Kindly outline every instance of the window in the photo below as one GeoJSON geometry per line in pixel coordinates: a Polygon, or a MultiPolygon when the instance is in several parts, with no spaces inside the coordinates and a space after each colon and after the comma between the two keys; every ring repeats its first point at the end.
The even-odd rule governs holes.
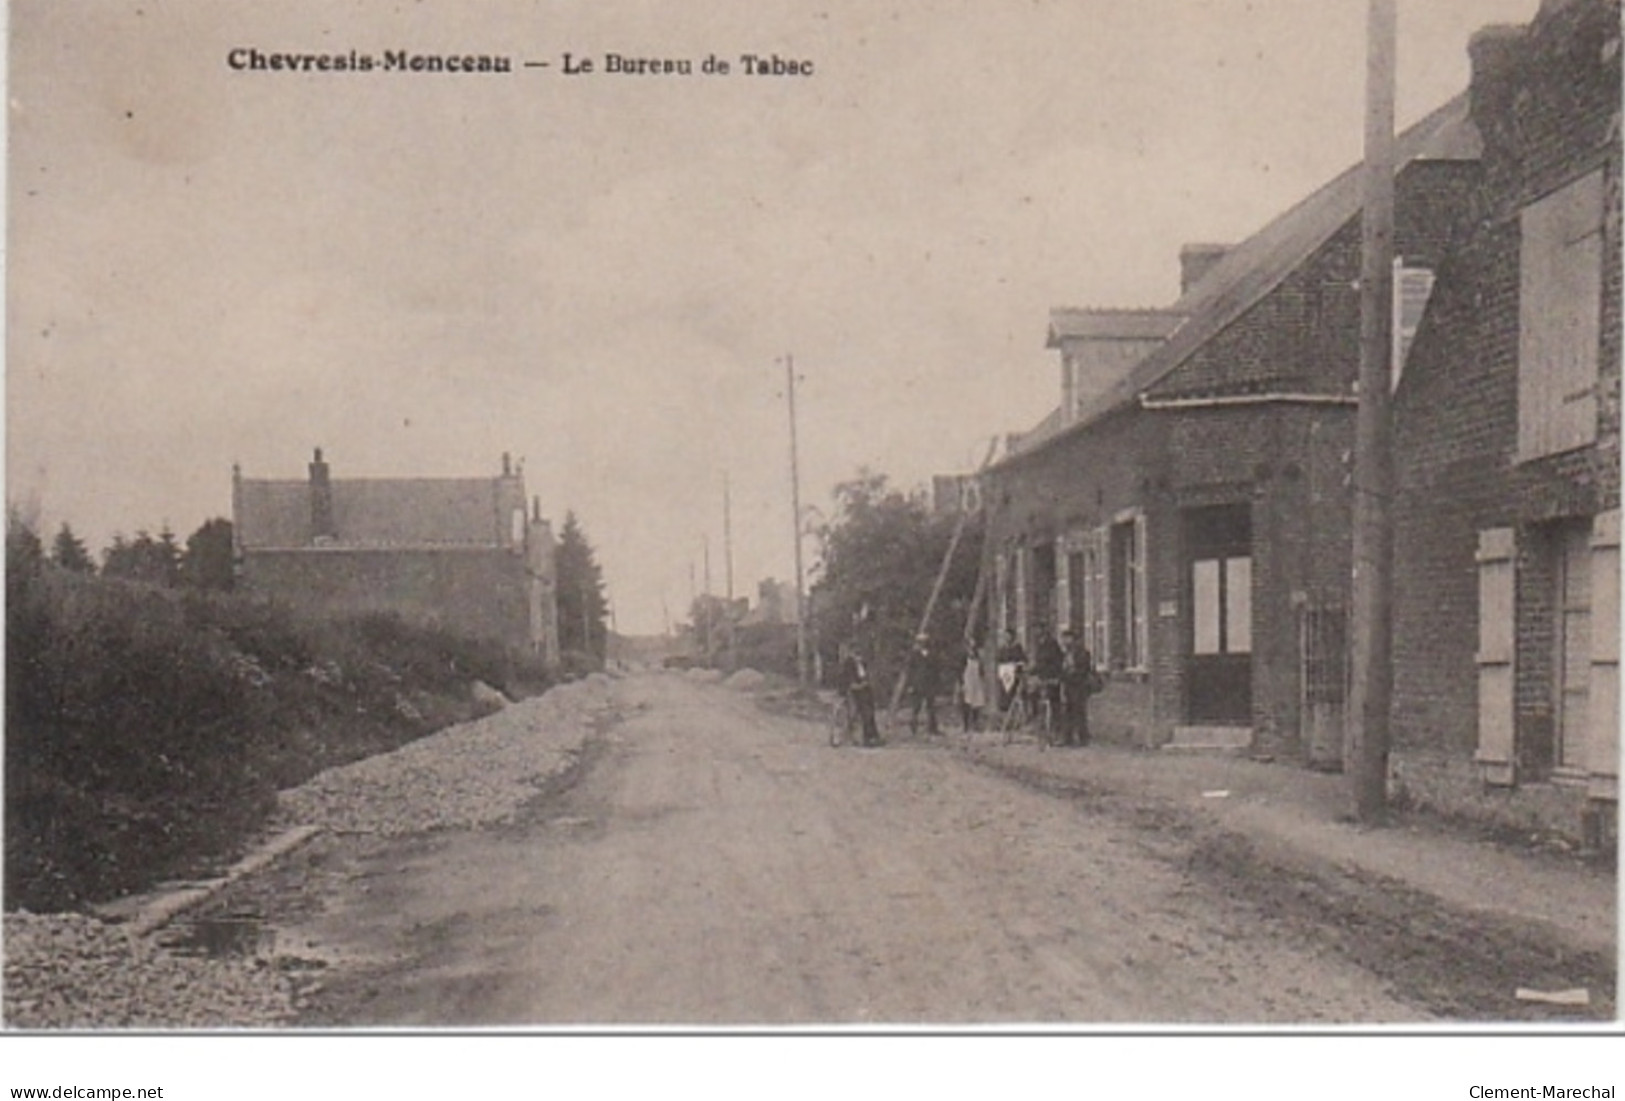
{"type": "Polygon", "coordinates": [[[1099,668],[1109,664],[1108,606],[1106,576],[1105,529],[1096,529],[1075,536],[1076,550],[1069,555],[1069,581],[1071,589],[1071,624],[1079,633],[1099,668]]]}
{"type": "Polygon", "coordinates": [[[1107,651],[1114,667],[1141,670],[1148,666],[1147,645],[1145,526],[1143,515],[1136,515],[1110,525],[1108,540],[1109,566],[1109,587],[1107,591],[1107,651]]]}
{"type": "MultiPolygon", "coordinates": [[[[1059,632],[1058,558],[1057,547],[1053,540],[1035,543],[1030,550],[1028,626],[1036,632],[1040,627],[1059,632]]],[[[1036,644],[1036,633],[1031,641],[1036,644]]]]}
{"type": "Polygon", "coordinates": [[[1192,563],[1193,654],[1200,655],[1249,653],[1251,649],[1251,558],[1240,557],[1198,559],[1192,563]]]}
{"type": "Polygon", "coordinates": [[[1603,185],[1599,170],[1524,208],[1521,218],[1520,289],[1518,384],[1518,454],[1522,462],[1593,443],[1596,437],[1602,259],[1603,185]]]}

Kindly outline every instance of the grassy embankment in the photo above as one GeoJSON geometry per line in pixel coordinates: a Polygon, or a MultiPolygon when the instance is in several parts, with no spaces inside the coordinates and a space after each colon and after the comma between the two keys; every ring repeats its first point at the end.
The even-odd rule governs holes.
{"type": "Polygon", "coordinates": [[[277,790],[298,784],[326,767],[382,752],[491,709],[473,696],[476,680],[518,695],[546,688],[541,672],[494,643],[474,641],[387,615],[316,618],[241,595],[161,588],[65,571],[48,563],[7,567],[4,906],[40,911],[71,909],[199,870],[236,853],[269,820],[277,790]]]}

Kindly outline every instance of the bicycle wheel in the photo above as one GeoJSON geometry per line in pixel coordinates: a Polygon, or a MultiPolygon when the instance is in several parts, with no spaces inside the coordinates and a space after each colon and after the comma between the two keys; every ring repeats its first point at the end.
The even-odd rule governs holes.
{"type": "Polygon", "coordinates": [[[1005,714],[1003,726],[1004,744],[1008,746],[1013,742],[1016,732],[1026,726],[1029,720],[1029,712],[1027,703],[1021,695],[1017,695],[1012,700],[1005,714]]]}

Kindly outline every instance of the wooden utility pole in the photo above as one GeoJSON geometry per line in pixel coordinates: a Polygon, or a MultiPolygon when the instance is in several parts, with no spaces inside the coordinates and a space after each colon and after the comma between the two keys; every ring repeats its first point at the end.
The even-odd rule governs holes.
{"type": "Polygon", "coordinates": [[[731,530],[731,495],[729,475],[725,469],[723,477],[723,511],[725,555],[725,621],[728,651],[728,665],[730,672],[737,668],[737,649],[734,616],[734,584],[731,530]]]}
{"type": "MultiPolygon", "coordinates": [[[[959,510],[948,548],[941,562],[916,632],[916,637],[926,634],[933,614],[970,515],[968,504],[962,497],[959,510]]],[[[905,658],[890,700],[888,713],[894,721],[906,685],[909,663],[905,658]]],[[[991,462],[997,446],[997,437],[990,443],[986,454],[974,477],[980,479],[991,462]]],[[[980,587],[980,570],[978,576],[978,591],[980,587]]]]}
{"type": "Polygon", "coordinates": [[[1393,673],[1392,662],[1393,525],[1391,503],[1394,482],[1390,401],[1393,314],[1394,131],[1396,0],[1369,0],[1360,297],[1360,361],[1353,486],[1352,678],[1345,766],[1350,777],[1355,816],[1362,822],[1373,823],[1384,818],[1393,673]]]}
{"type": "Polygon", "coordinates": [[[715,613],[714,602],[712,598],[709,547],[709,535],[702,535],[702,549],[705,621],[704,628],[704,653],[706,663],[712,659],[713,632],[715,613]]]}
{"type": "Polygon", "coordinates": [[[805,686],[809,680],[806,623],[806,602],[804,592],[804,575],[802,541],[802,512],[800,500],[799,469],[795,396],[795,378],[792,355],[786,354],[785,363],[789,422],[789,430],[796,600],[796,642],[798,677],[800,683],[805,686]]]}

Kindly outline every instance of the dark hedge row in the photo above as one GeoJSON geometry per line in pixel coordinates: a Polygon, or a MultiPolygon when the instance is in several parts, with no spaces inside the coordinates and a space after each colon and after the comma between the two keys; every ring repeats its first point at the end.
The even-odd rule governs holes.
{"type": "Polygon", "coordinates": [[[298,784],[324,768],[396,747],[482,710],[471,690],[476,679],[518,696],[545,688],[543,671],[501,647],[383,614],[320,620],[244,596],[162,588],[68,571],[25,556],[7,555],[4,887],[6,909],[68,910],[200,868],[234,854],[268,818],[278,789],[298,784]]]}

